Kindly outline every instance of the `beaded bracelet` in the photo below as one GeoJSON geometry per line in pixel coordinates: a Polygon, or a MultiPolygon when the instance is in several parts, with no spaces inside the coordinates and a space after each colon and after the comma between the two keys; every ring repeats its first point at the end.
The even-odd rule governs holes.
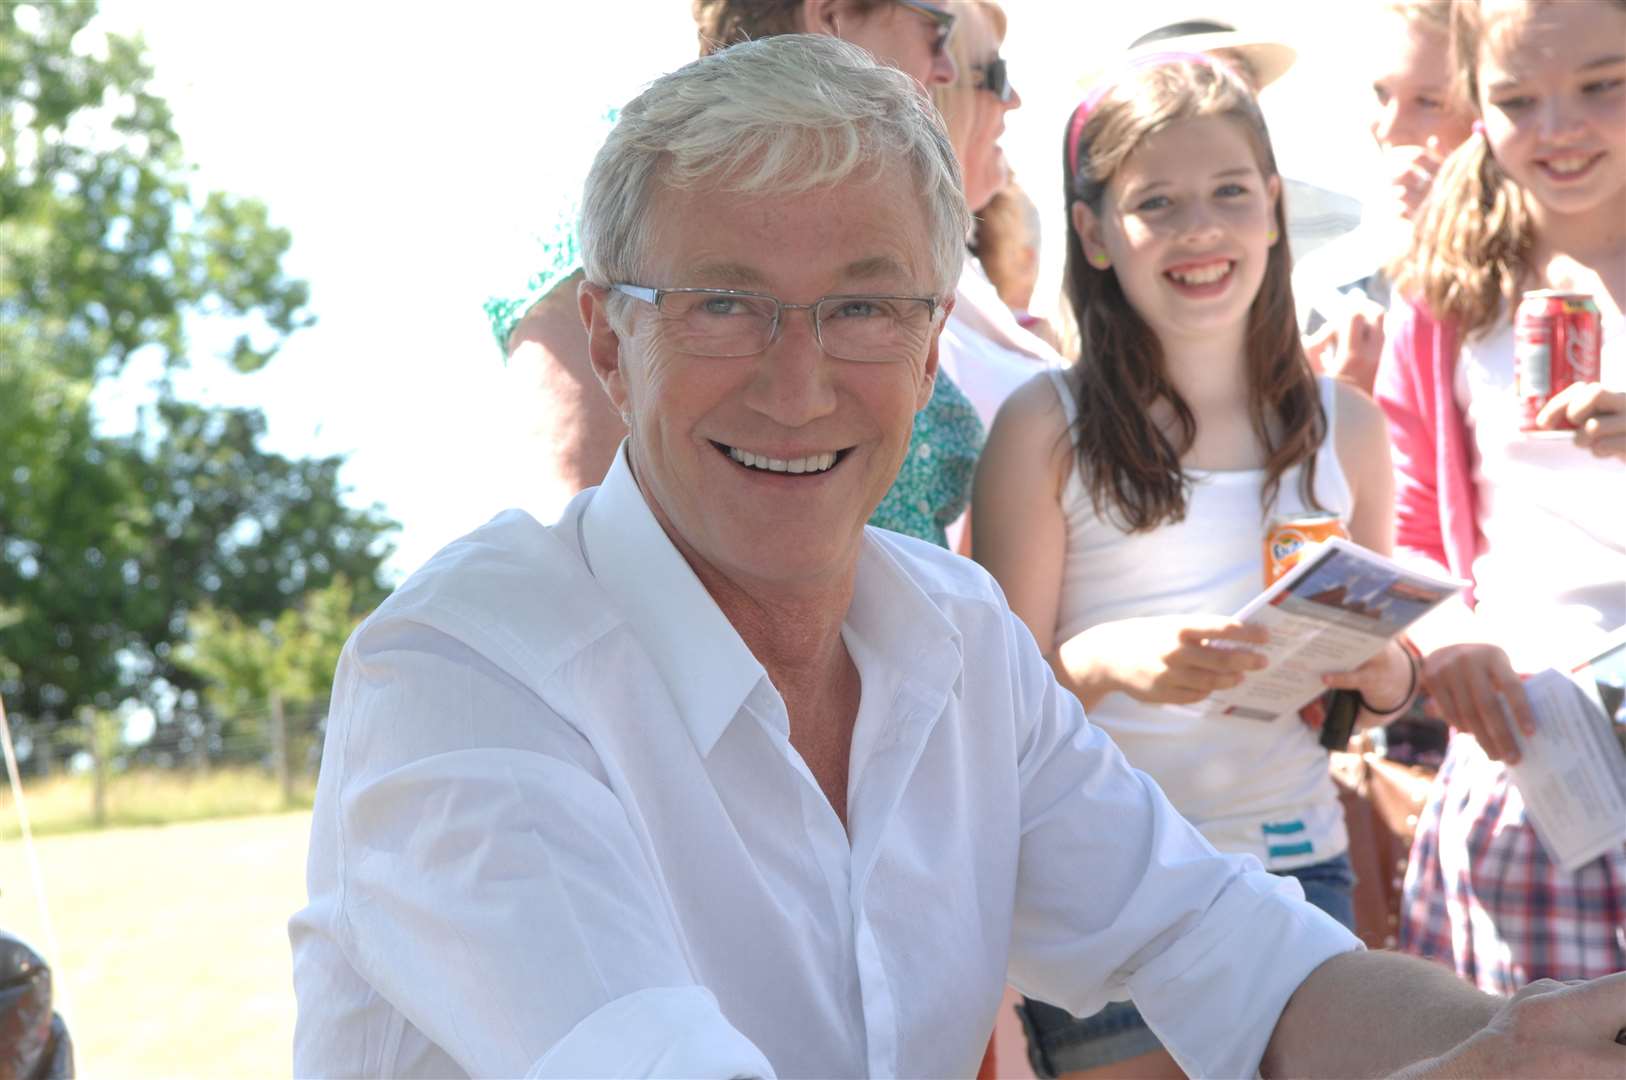
{"type": "Polygon", "coordinates": [[[1353,691],[1360,706],[1371,714],[1378,716],[1390,716],[1399,713],[1411,703],[1419,688],[1421,664],[1419,651],[1409,638],[1402,636],[1398,641],[1407,660],[1410,671],[1408,688],[1400,703],[1388,709],[1380,709],[1373,706],[1366,700],[1359,690],[1353,691]]]}

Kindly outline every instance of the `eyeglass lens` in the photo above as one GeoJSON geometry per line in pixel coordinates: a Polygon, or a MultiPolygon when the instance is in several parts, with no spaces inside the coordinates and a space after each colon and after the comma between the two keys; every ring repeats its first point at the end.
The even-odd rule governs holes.
{"type": "MultiPolygon", "coordinates": [[[[882,362],[912,359],[924,351],[932,324],[932,304],[925,299],[852,296],[821,299],[814,307],[815,332],[822,349],[832,357],[845,360],[882,362]]],[[[754,355],[767,349],[779,331],[780,309],[773,297],[703,292],[672,292],[662,294],[660,308],[675,347],[688,354],[717,357],[740,357],[754,355]]]]}

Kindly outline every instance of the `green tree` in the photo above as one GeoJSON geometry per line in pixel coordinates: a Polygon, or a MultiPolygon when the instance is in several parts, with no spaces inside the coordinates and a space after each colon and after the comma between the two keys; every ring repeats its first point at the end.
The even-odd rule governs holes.
{"type": "Polygon", "coordinates": [[[0,255],[0,322],[25,324],[50,344],[49,361],[64,374],[84,379],[118,370],[140,349],[156,347],[171,366],[188,362],[185,320],[189,314],[228,316],[245,322],[227,357],[241,370],[251,371],[269,361],[282,337],[309,322],[307,285],[283,274],[280,262],[290,239],[285,231],[271,227],[263,204],[218,192],[195,198],[169,107],[149,90],[152,73],[141,41],[92,31],[96,3],[57,0],[33,4],[0,3],[0,220],[6,232],[0,255]]]}
{"type": "Polygon", "coordinates": [[[337,457],[297,461],[261,449],[266,422],[257,410],[207,408],[176,399],[166,377],[135,434],[113,437],[99,432],[89,403],[95,383],[122,371],[136,353],[151,349],[167,372],[195,363],[186,328],[200,318],[227,328],[232,344],[214,361],[248,373],[270,361],[286,337],[311,322],[307,286],[281,270],[290,239],[255,199],[196,191],[166,104],[149,90],[152,72],[140,41],[96,31],[94,3],[0,1],[0,691],[31,743],[69,748],[78,712],[140,697],[160,717],[156,745],[178,747],[198,734],[206,679],[176,661],[193,611],[212,607],[258,626],[300,606],[302,597],[345,577],[358,610],[373,605],[387,592],[381,570],[393,525],[378,509],[347,506],[337,457]]]}
{"type": "Polygon", "coordinates": [[[204,698],[220,722],[215,730],[222,744],[235,750],[235,756],[254,758],[266,752],[265,729],[259,722],[274,697],[295,713],[306,715],[326,701],[342,647],[365,612],[349,579],[340,575],[326,587],[307,592],[297,607],[286,609],[274,619],[245,619],[239,613],[209,605],[190,613],[188,642],[179,650],[178,664],[204,681],[204,698]]]}

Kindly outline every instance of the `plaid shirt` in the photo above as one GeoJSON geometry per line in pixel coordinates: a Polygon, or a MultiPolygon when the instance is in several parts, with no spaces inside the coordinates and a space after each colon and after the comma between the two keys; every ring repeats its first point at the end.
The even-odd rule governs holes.
{"type": "Polygon", "coordinates": [[[1589,979],[1626,969],[1626,846],[1614,849],[1570,874],[1551,862],[1526,819],[1523,800],[1504,765],[1490,760],[1471,735],[1455,734],[1418,826],[1403,889],[1399,949],[1451,965],[1460,976],[1487,992],[1508,995],[1535,979],[1589,979]]]}

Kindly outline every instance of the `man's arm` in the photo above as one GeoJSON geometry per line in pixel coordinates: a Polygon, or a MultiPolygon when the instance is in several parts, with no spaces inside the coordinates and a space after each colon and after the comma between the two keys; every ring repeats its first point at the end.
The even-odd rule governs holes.
{"type": "Polygon", "coordinates": [[[1020,751],[1021,837],[1010,955],[1010,982],[1024,993],[1085,1016],[1115,997],[1131,996],[1181,1068],[1191,1076],[1253,1076],[1287,1000],[1329,956],[1359,948],[1359,940],[1324,913],[1303,902],[1296,882],[1266,872],[1256,858],[1219,855],[1171,805],[1152,779],[1130,767],[1106,735],[1083,720],[1077,699],[1059,686],[1020,621],[1012,615],[1010,648],[1020,751]]]}
{"type": "Polygon", "coordinates": [[[578,492],[603,480],[628,429],[599,384],[587,355],[587,340],[576,302],[579,271],[527,311],[511,332],[505,379],[525,469],[526,491],[539,491],[559,507],[578,492]]]}
{"type": "Polygon", "coordinates": [[[1336,955],[1316,968],[1291,997],[1268,1045],[1259,1070],[1264,1077],[1360,1077],[1401,1076],[1413,1080],[1437,1077],[1538,1077],[1542,1078],[1626,1076],[1626,1047],[1614,1043],[1614,1033],[1626,1024],[1626,973],[1575,986],[1539,981],[1508,1000],[1479,992],[1437,964],[1389,952],[1361,952],[1336,955]]]}
{"type": "MultiPolygon", "coordinates": [[[[657,874],[586,739],[487,659],[444,633],[400,616],[373,620],[351,641],[340,666],[314,817],[309,879],[311,906],[294,919],[295,977],[301,1015],[294,1071],[311,1075],[365,1071],[353,1052],[332,1061],[326,1048],[355,1046],[363,1036],[335,1031],[356,1025],[356,1001],[334,999],[330,987],[350,984],[346,968],[469,1075],[538,1076],[770,1075],[772,1069],[755,1046],[731,1026],[689,965],[657,874]]],[[[402,1067],[386,1051],[377,1066],[387,1075],[402,1067]]]]}

